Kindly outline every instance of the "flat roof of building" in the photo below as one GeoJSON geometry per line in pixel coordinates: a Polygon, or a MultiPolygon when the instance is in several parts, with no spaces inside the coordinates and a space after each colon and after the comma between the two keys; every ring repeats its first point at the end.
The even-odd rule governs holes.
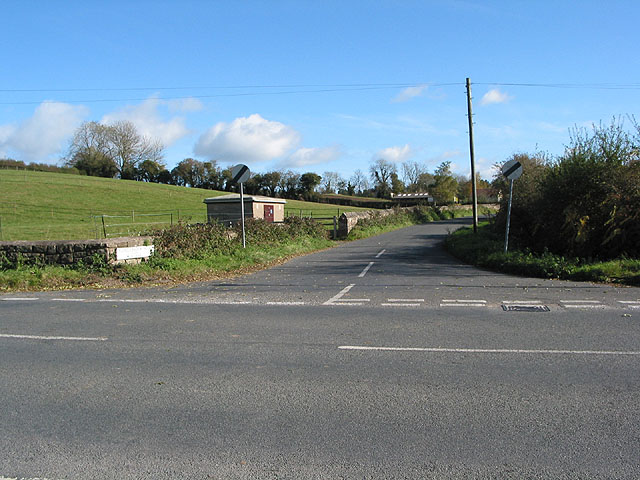
{"type": "MultiPolygon", "coordinates": [[[[287,203],[285,199],[256,195],[244,195],[244,202],[269,203],[276,203],[285,204],[287,203]]],[[[235,203],[240,201],[240,194],[229,194],[225,195],[214,197],[204,199],[203,202],[207,204],[214,203],[235,203]]]]}

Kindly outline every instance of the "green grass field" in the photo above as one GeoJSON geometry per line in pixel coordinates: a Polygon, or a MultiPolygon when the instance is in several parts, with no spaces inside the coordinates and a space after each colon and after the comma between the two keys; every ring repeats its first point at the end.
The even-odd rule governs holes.
{"type": "MultiPolygon", "coordinates": [[[[227,194],[226,192],[123,180],[55,173],[1,169],[0,174],[0,240],[51,240],[104,238],[105,230],[108,237],[120,235],[134,235],[151,228],[181,221],[197,223],[206,221],[206,207],[203,202],[204,198],[227,194]]],[[[365,210],[360,208],[287,200],[285,212],[289,214],[319,217],[336,215],[348,211],[365,210]]]]}

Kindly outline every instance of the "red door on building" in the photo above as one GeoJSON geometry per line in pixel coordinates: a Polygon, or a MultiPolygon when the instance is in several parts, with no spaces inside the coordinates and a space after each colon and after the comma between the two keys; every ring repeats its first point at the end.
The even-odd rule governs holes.
{"type": "Polygon", "coordinates": [[[269,223],[273,223],[274,221],[274,206],[272,205],[264,205],[264,217],[265,221],[269,223]]]}

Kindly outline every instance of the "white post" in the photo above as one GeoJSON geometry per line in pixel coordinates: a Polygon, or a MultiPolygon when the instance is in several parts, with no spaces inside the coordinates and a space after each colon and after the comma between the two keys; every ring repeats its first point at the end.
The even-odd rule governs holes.
{"type": "Polygon", "coordinates": [[[507,253],[508,247],[508,240],[510,224],[511,210],[512,203],[513,187],[514,180],[510,180],[510,190],[508,206],[507,220],[506,227],[505,240],[504,249],[504,253],[507,253]]]}
{"type": "Polygon", "coordinates": [[[240,194],[241,210],[241,214],[242,236],[242,240],[243,248],[246,248],[245,229],[245,219],[244,202],[243,183],[240,183],[240,194]]]}

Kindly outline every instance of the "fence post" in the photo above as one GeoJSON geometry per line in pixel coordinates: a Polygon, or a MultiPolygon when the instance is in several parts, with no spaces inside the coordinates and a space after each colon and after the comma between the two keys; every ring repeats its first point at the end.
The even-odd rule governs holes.
{"type": "MultiPolygon", "coordinates": [[[[173,214],[171,211],[170,216],[170,224],[172,227],[173,223],[173,214]]],[[[179,210],[178,212],[178,221],[179,219],[179,210]]]]}
{"type": "Polygon", "coordinates": [[[3,240],[2,225],[2,218],[0,215],[0,241],[3,240]]]}
{"type": "Polygon", "coordinates": [[[107,238],[106,229],[104,218],[104,215],[102,215],[102,218],[103,232],[105,240],[107,238]]]}
{"type": "Polygon", "coordinates": [[[132,223],[135,223],[135,214],[133,209],[132,212],[132,223]]]}
{"type": "Polygon", "coordinates": [[[333,219],[333,238],[334,240],[337,239],[337,216],[334,216],[333,219]]]}

